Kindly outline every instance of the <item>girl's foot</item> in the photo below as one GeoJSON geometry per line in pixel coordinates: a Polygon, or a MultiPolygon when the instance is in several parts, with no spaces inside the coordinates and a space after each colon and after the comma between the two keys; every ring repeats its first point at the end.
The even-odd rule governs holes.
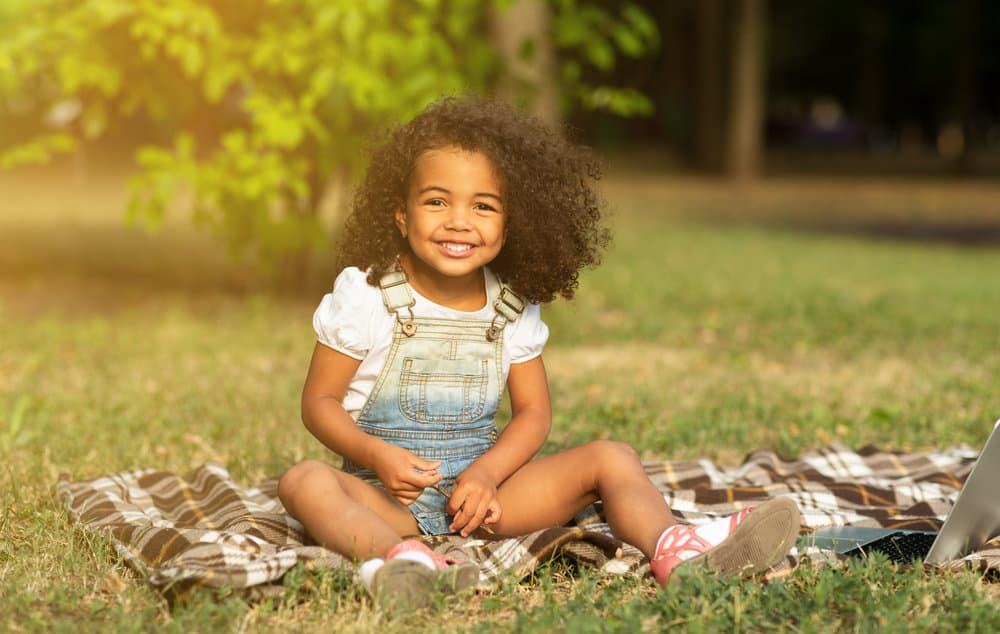
{"type": "Polygon", "coordinates": [[[358,571],[363,582],[377,604],[385,610],[415,610],[430,605],[436,595],[450,595],[477,586],[479,579],[479,567],[471,562],[461,562],[441,555],[432,551],[423,543],[415,540],[406,540],[396,545],[387,555],[385,560],[375,559],[365,562],[358,571]]]}
{"type": "Polygon", "coordinates": [[[777,498],[757,507],[743,510],[736,514],[704,525],[674,525],[667,528],[660,537],[650,567],[658,583],[662,586],[703,567],[719,574],[746,576],[765,570],[776,563],[789,552],[797,539],[802,517],[795,503],[787,498],[777,498]]]}

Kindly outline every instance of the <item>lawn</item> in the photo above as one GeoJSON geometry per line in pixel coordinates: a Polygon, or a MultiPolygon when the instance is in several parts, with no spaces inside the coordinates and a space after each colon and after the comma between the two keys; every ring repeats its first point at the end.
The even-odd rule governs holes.
{"type": "MultiPolygon", "coordinates": [[[[60,172],[0,175],[0,490],[4,496],[0,521],[0,631],[367,631],[631,631],[679,626],[692,630],[996,631],[1000,626],[999,591],[973,574],[946,575],[897,570],[883,561],[844,569],[798,570],[785,582],[766,585],[706,578],[661,592],[647,578],[601,578],[557,560],[526,580],[508,579],[494,589],[406,619],[387,622],[342,572],[292,573],[282,600],[249,604],[236,597],[196,593],[187,604],[171,606],[118,561],[106,543],[71,526],[53,491],[59,472],[80,480],[140,465],[185,472],[207,460],[221,461],[245,484],[263,480],[304,457],[327,457],[298,421],[298,394],[313,341],[309,318],[327,280],[296,292],[263,292],[207,240],[177,222],[153,236],[120,221],[122,193],[115,175],[75,179],[60,172]]],[[[896,227],[1000,223],[1000,185],[989,183],[777,179],[736,191],[711,181],[631,172],[611,174],[605,193],[615,209],[616,239],[602,266],[582,276],[578,298],[544,309],[553,334],[545,354],[556,409],[548,452],[600,436],[628,440],[647,458],[710,458],[731,466],[753,448],[768,447],[790,455],[833,442],[907,449],[981,444],[1000,411],[1000,246],[892,239],[892,231],[867,236],[868,218],[896,227]]]]}

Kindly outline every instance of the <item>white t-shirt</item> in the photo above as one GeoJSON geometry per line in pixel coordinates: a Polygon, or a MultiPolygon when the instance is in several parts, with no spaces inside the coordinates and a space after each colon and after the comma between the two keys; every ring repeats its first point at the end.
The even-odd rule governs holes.
{"type": "MultiPolygon", "coordinates": [[[[354,266],[343,270],[337,278],[332,292],[325,295],[313,316],[313,326],[319,342],[361,362],[348,388],[342,405],[355,418],[364,405],[387,358],[396,317],[386,309],[379,289],[368,284],[365,273],[354,266]]],[[[501,370],[504,383],[507,379],[511,363],[523,363],[539,356],[548,338],[548,329],[540,316],[540,307],[536,304],[527,304],[522,314],[505,327],[501,370]]],[[[411,287],[416,304],[412,308],[416,317],[491,321],[495,314],[493,304],[500,291],[500,284],[495,275],[487,268],[485,274],[487,301],[483,308],[475,311],[460,311],[441,306],[423,297],[411,287]]]]}

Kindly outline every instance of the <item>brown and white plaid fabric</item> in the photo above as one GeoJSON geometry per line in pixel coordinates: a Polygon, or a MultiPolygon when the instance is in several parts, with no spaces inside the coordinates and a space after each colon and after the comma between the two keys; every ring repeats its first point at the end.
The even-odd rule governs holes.
{"type": "MultiPolygon", "coordinates": [[[[207,463],[187,477],[148,469],[127,471],[88,481],[72,482],[65,474],[59,478],[58,491],[72,518],[86,530],[104,533],[122,557],[152,585],[173,594],[195,586],[247,589],[250,595],[265,596],[281,593],[281,577],[300,561],[308,567],[346,566],[344,558],[311,542],[299,523],[287,515],[276,497],[276,479],[248,488],[238,485],[222,465],[207,463]]],[[[869,446],[856,451],[835,445],[786,461],[769,451],[753,451],[739,467],[722,468],[707,460],[646,462],[647,472],[682,522],[700,523],[779,496],[791,497],[803,512],[803,533],[835,524],[937,529],[947,514],[977,455],[967,447],[927,453],[886,452],[869,446]]],[[[560,554],[609,573],[645,572],[648,564],[639,551],[614,537],[596,505],[579,514],[570,526],[547,529],[516,538],[487,535],[464,538],[449,536],[423,538],[436,550],[479,562],[484,585],[504,573],[523,578],[543,562],[560,554]]],[[[992,542],[972,555],[943,567],[969,567],[984,571],[1000,569],[1000,542],[992,542]]],[[[781,578],[796,566],[802,554],[794,552],[767,573],[769,579],[781,578]]],[[[835,560],[831,552],[808,552],[812,562],[835,560]]]]}

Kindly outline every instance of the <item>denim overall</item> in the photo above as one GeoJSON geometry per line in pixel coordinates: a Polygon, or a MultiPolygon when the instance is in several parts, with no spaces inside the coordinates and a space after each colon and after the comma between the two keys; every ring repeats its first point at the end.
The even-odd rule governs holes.
{"type": "MultiPolygon", "coordinates": [[[[409,507],[423,533],[432,535],[447,534],[453,517],[444,512],[448,499],[442,492],[453,489],[456,477],[494,444],[498,435],[495,417],[503,391],[502,363],[503,329],[523,311],[524,302],[504,284],[494,305],[495,313],[492,321],[420,318],[413,315],[414,300],[403,271],[394,271],[381,278],[380,287],[387,310],[396,315],[392,340],[386,361],[356,422],[361,430],[412,452],[426,460],[442,460],[439,470],[443,477],[436,487],[426,489],[409,507]]],[[[345,460],[342,469],[378,486],[383,486],[372,471],[345,460]]]]}

